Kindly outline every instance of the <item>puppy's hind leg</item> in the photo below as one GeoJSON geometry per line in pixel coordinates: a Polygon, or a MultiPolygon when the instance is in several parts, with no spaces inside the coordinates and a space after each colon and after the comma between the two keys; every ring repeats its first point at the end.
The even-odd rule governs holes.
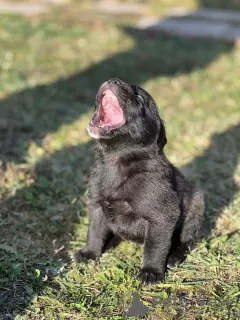
{"type": "Polygon", "coordinates": [[[193,249],[195,244],[200,238],[200,231],[202,223],[204,211],[204,201],[202,193],[197,190],[193,195],[190,201],[191,201],[190,205],[188,206],[188,210],[185,217],[182,228],[180,231],[180,240],[178,245],[171,254],[168,260],[168,267],[172,267],[178,265],[184,261],[188,253],[193,249]]]}

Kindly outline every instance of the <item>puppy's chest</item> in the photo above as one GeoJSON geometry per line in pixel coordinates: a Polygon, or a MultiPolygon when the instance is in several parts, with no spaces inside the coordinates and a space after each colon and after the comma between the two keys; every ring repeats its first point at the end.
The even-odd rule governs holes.
{"type": "Polygon", "coordinates": [[[125,238],[142,242],[146,226],[145,227],[146,222],[142,218],[137,206],[138,200],[137,202],[140,187],[138,177],[136,177],[135,173],[130,166],[122,166],[119,164],[114,162],[107,166],[102,166],[100,175],[99,176],[99,186],[101,205],[108,222],[109,227],[113,230],[113,232],[125,238]]]}
{"type": "Polygon", "coordinates": [[[101,168],[101,172],[99,181],[101,197],[103,199],[111,201],[123,200],[126,196],[125,192],[127,187],[130,182],[127,176],[126,172],[123,171],[121,167],[114,163],[110,166],[104,166],[101,168]]]}
{"type": "Polygon", "coordinates": [[[145,179],[143,174],[146,169],[146,165],[142,162],[138,162],[136,165],[133,161],[128,163],[127,164],[120,160],[109,160],[104,164],[100,167],[99,183],[102,197],[109,200],[132,199],[136,197],[141,186],[141,182],[144,182],[145,179]]]}
{"type": "Polygon", "coordinates": [[[126,195],[124,188],[124,182],[123,185],[119,186],[111,191],[106,192],[106,197],[103,198],[102,203],[102,208],[107,220],[108,225],[113,232],[123,238],[136,241],[141,242],[143,241],[146,228],[146,223],[139,213],[131,198],[130,194],[126,195]]]}
{"type": "Polygon", "coordinates": [[[133,204],[134,192],[131,186],[131,178],[128,177],[127,170],[119,165],[113,163],[112,165],[102,167],[102,171],[100,177],[99,183],[100,187],[100,194],[101,202],[105,215],[109,217],[113,220],[113,217],[126,215],[128,213],[133,211],[132,202],[133,204]]]}

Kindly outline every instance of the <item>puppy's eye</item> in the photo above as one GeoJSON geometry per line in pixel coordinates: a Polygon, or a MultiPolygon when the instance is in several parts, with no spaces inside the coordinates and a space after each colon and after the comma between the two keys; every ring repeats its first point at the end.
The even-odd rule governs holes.
{"type": "Polygon", "coordinates": [[[137,98],[137,99],[143,103],[144,105],[144,100],[140,94],[139,94],[136,86],[133,87],[134,94],[137,98]]]}

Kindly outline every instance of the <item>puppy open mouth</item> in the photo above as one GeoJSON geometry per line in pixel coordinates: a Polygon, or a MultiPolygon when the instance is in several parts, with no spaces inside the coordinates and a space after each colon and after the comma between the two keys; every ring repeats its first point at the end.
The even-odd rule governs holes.
{"type": "Polygon", "coordinates": [[[113,92],[109,89],[108,89],[101,95],[101,99],[98,108],[97,114],[94,119],[90,122],[89,126],[91,126],[106,129],[106,130],[121,127],[125,122],[125,120],[122,108],[121,108],[117,98],[113,92]]]}

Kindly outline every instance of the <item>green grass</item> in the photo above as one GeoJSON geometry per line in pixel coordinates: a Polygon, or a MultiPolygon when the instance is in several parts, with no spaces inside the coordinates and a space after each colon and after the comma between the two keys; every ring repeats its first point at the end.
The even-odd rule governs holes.
{"type": "Polygon", "coordinates": [[[0,171],[0,314],[11,314],[16,319],[124,319],[126,310],[131,306],[132,293],[138,291],[143,303],[152,310],[142,319],[153,319],[153,313],[161,319],[236,319],[240,317],[240,197],[240,129],[239,116],[240,94],[240,57],[238,48],[231,44],[156,36],[138,33],[125,27],[129,17],[123,17],[119,20],[90,14],[77,15],[77,4],[56,10],[41,18],[30,19],[1,15],[0,20],[0,97],[0,171]],[[181,267],[169,270],[164,284],[148,287],[141,286],[136,278],[142,263],[142,247],[125,241],[118,249],[104,255],[99,264],[77,265],[69,262],[69,255],[85,244],[88,220],[87,199],[87,179],[93,156],[93,144],[85,129],[93,110],[95,94],[99,85],[113,75],[142,86],[154,96],[166,125],[168,140],[166,152],[170,160],[182,170],[191,181],[205,193],[206,207],[206,217],[203,229],[204,239],[181,267]],[[153,303],[153,297],[158,297],[158,303],[153,303]]]}

